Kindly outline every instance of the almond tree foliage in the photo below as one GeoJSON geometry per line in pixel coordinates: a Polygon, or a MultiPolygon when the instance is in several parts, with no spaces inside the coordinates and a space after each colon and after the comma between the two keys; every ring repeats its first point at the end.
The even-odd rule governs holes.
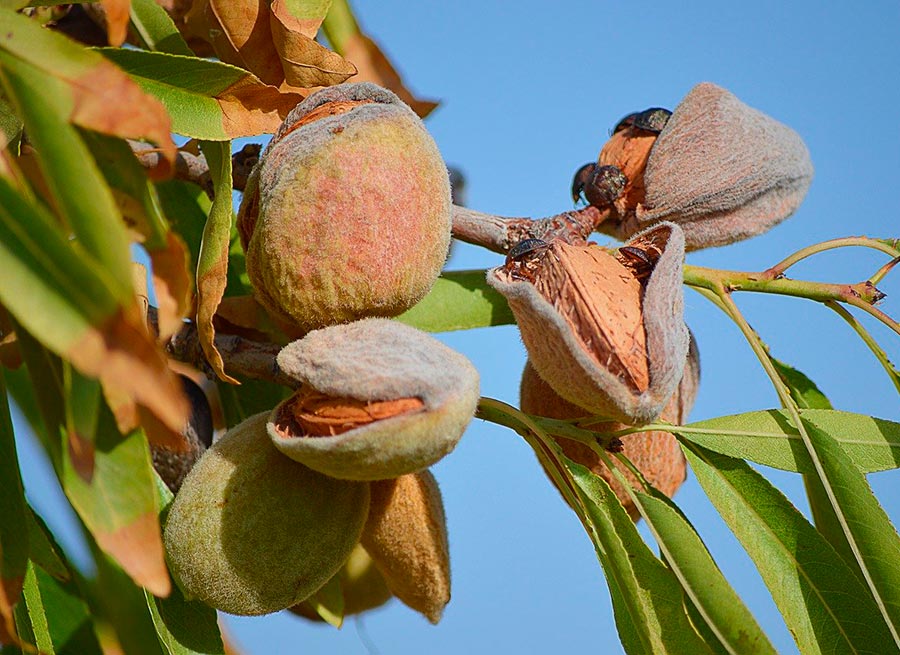
{"type": "MultiPolygon", "coordinates": [[[[354,401],[346,390],[317,383],[301,362],[318,347],[295,330],[261,300],[244,256],[259,216],[251,201],[265,182],[253,146],[232,155],[231,139],[279,132],[266,160],[306,118],[281,123],[314,89],[367,80],[386,88],[424,119],[437,103],[413,97],[373,40],[361,32],[346,1],[247,2],[108,0],[93,4],[31,7],[14,0],[0,7],[0,113],[4,142],[0,163],[0,638],[4,653],[225,653],[215,608],[170,561],[184,527],[166,529],[174,493],[199,456],[201,468],[231,451],[218,446],[203,456],[214,427],[245,433],[269,423],[331,438],[372,425],[380,440],[408,434],[379,421],[412,416],[413,432],[459,399],[430,380],[408,382],[433,353],[426,335],[414,361],[378,374],[407,391],[354,401]],[[9,408],[11,397],[32,427],[84,529],[98,571],[91,577],[76,568],[24,496],[9,408]],[[134,242],[146,253],[156,307],[149,307],[147,272],[130,261],[134,242]],[[247,190],[240,222],[235,218],[231,189],[247,190]]],[[[587,206],[546,219],[506,219],[452,207],[453,236],[507,255],[506,264],[491,271],[444,271],[421,301],[378,330],[439,332],[517,323],[530,353],[521,409],[476,394],[467,361],[450,373],[472,392],[459,433],[472,415],[508,427],[525,439],[591,539],[608,584],[622,645],[628,653],[775,653],[768,639],[717,567],[702,540],[670,496],[684,478],[684,460],[755,564],[802,653],[900,653],[900,539],[867,483],[866,474],[898,467],[900,424],[834,409],[810,378],[771,355],[732,300],[737,292],[775,293],[825,304],[853,327],[900,392],[900,374],[851,308],[900,332],[899,324],[878,309],[878,284],[900,259],[900,240],[854,237],[808,246],[760,272],[717,271],[684,264],[684,251],[748,238],[788,216],[802,199],[811,171],[796,135],[711,85],[699,85],[671,115],[656,108],[626,116],[599,157],[577,173],[572,193],[587,206]],[[681,292],[686,284],[734,320],[777,391],[780,407],[682,425],[697,387],[696,349],[681,317],[681,292]],[[741,140],[710,138],[703,154],[693,148],[691,114],[715,106],[724,122],[733,110],[783,146],[758,176],[726,175],[720,161],[740,161],[741,140]],[[887,263],[860,283],[825,284],[787,278],[790,266],[826,250],[854,246],[876,249],[887,263]],[[815,521],[811,523],[748,461],[802,474],[815,521]],[[627,241],[610,250],[584,244],[595,228],[627,241]],[[654,553],[635,529],[644,520],[659,548],[654,553]],[[585,354],[594,348],[608,356],[601,366],[585,354]],[[705,174],[678,178],[686,163],[705,174]]],[[[343,557],[301,597],[250,614],[284,609],[340,627],[343,617],[397,597],[436,623],[449,595],[443,513],[431,473],[403,468],[355,484],[348,498],[365,498],[343,557]],[[389,501],[394,493],[408,501],[402,512],[389,501]]],[[[331,377],[360,382],[374,365],[362,350],[352,357],[336,357],[331,377]]],[[[302,467],[273,450],[266,456],[282,467],[302,467]]],[[[281,570],[263,573],[278,584],[281,570]]]]}

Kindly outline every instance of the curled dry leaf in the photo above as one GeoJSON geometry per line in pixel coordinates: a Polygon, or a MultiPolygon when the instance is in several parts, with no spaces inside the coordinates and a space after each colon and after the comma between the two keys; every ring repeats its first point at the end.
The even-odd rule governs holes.
{"type": "Polygon", "coordinates": [[[450,599],[450,566],[446,522],[441,494],[434,476],[427,470],[405,476],[371,483],[371,502],[369,516],[362,534],[361,543],[374,561],[392,593],[408,606],[421,613],[433,623],[438,623],[444,608],[450,599]]]}
{"type": "Polygon", "coordinates": [[[593,413],[630,424],[646,423],[658,417],[680,380],[690,340],[683,320],[682,269],[684,246],[682,231],[674,224],[664,223],[636,236],[617,259],[595,244],[575,246],[558,241],[519,255],[513,250],[505,265],[488,271],[487,282],[507,298],[534,367],[561,397],[593,413]]]}
{"type": "Polygon", "coordinates": [[[467,359],[426,334],[397,322],[381,319],[368,319],[314,331],[283,349],[276,359],[281,370],[301,383],[300,391],[274,408],[267,428],[275,446],[287,456],[332,477],[361,480],[382,480],[425,469],[453,449],[474,414],[479,396],[479,373],[467,359]]]}
{"type": "Polygon", "coordinates": [[[292,12],[298,8],[278,0],[273,2],[208,0],[199,0],[188,14],[186,26],[187,35],[204,39],[212,45],[217,55],[223,60],[251,71],[265,83],[285,91],[303,91],[310,87],[338,84],[355,74],[356,68],[342,57],[317,43],[314,38],[324,16],[325,2],[319,9],[319,15],[296,15],[292,12]]]}
{"type": "Polygon", "coordinates": [[[616,202],[614,215],[598,228],[624,239],[657,221],[673,221],[684,229],[687,250],[728,244],[762,233],[791,215],[803,200],[812,179],[813,169],[807,148],[795,131],[743,103],[728,91],[709,83],[700,83],[678,105],[658,134],[630,124],[615,133],[601,151],[600,165],[617,165],[629,179],[629,185],[616,202]]]}

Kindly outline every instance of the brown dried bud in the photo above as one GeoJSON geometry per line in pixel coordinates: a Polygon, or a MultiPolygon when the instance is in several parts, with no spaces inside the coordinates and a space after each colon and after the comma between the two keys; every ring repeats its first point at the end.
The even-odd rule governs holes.
{"type": "Polygon", "coordinates": [[[597,245],[574,246],[558,241],[487,272],[487,282],[507,298],[534,367],[559,395],[593,413],[633,425],[651,421],[659,415],[680,380],[690,340],[683,319],[682,267],[684,250],[682,231],[674,224],[664,223],[636,236],[628,245],[632,253],[615,258],[597,245]],[[633,261],[638,251],[642,253],[638,262],[633,261]]]}
{"type": "Polygon", "coordinates": [[[769,229],[793,213],[804,198],[812,179],[813,169],[807,148],[797,133],[763,113],[747,106],[726,90],[709,83],[701,83],[694,87],[678,106],[658,135],[629,123],[613,135],[601,151],[600,164],[619,166],[630,182],[615,206],[618,214],[599,228],[619,238],[625,238],[657,221],[673,221],[684,229],[687,250],[723,245],[754,236],[769,229]]]}
{"type": "Polygon", "coordinates": [[[441,495],[434,476],[428,470],[394,479],[371,483],[371,506],[368,520],[362,534],[361,543],[375,562],[393,594],[411,608],[420,612],[433,623],[438,623],[444,608],[450,599],[450,569],[446,523],[441,495]]]}
{"type": "Polygon", "coordinates": [[[369,488],[367,484],[329,478],[283,456],[272,445],[266,433],[267,413],[260,413],[239,424],[207,450],[185,480],[169,511],[164,533],[167,557],[173,573],[188,597],[198,599],[222,611],[242,615],[257,615],[279,611],[298,603],[314,593],[340,569],[359,540],[369,510],[369,488]]]}
{"type": "MultiPolygon", "coordinates": [[[[685,459],[675,437],[667,432],[653,431],[637,433],[621,438],[622,452],[653,486],[671,498],[685,479],[686,473],[685,459]]],[[[523,370],[520,388],[520,409],[530,414],[559,419],[570,419],[586,416],[589,412],[563,399],[537,373],[529,361],[523,370]]],[[[693,336],[684,374],[678,387],[661,414],[662,419],[678,424],[684,423],[694,403],[699,379],[699,356],[693,336]]],[[[584,443],[559,437],[557,440],[566,456],[583,465],[608,482],[619,500],[634,520],[639,518],[638,511],[625,490],[596,453],[584,443]]],[[[617,423],[591,424],[590,429],[609,432],[623,429],[625,425],[617,423]]],[[[638,482],[631,472],[614,457],[615,464],[633,486],[638,486],[638,482]]]]}
{"type": "Polygon", "coordinates": [[[362,480],[384,480],[427,468],[453,449],[474,414],[479,397],[479,377],[476,368],[464,357],[422,332],[397,322],[383,319],[370,319],[314,331],[284,348],[276,359],[281,370],[301,383],[300,391],[273,409],[268,427],[273,443],[282,453],[320,472],[339,478],[362,480]]]}
{"type": "Polygon", "coordinates": [[[248,179],[238,217],[238,229],[246,255],[247,271],[257,299],[276,319],[298,327],[301,332],[370,316],[394,316],[414,305],[429,291],[444,265],[450,242],[450,189],[448,172],[435,143],[416,114],[394,94],[371,83],[337,85],[312,94],[291,111],[263,153],[248,179]]]}

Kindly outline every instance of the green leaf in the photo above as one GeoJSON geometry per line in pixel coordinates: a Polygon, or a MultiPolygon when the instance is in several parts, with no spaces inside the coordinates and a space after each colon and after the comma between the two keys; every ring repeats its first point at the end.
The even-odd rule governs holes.
{"type": "Polygon", "coordinates": [[[143,91],[158,98],[170,115],[175,133],[209,141],[225,141],[236,138],[274,132],[287,114],[302,98],[297,94],[280,92],[274,87],[267,86],[246,70],[223,63],[190,56],[128,49],[100,48],[99,52],[129,74],[143,91]]]}
{"type": "Polygon", "coordinates": [[[194,54],[181,35],[168,13],[154,0],[131,0],[130,11],[131,25],[145,49],[180,55],[193,56],[194,54]]]}
{"type": "Polygon", "coordinates": [[[900,648],[900,550],[900,538],[883,509],[872,492],[862,472],[849,461],[840,444],[824,430],[802,418],[813,451],[821,466],[820,477],[855,558],[882,614],[891,630],[896,646],[900,648]]]}
{"type": "Polygon", "coordinates": [[[168,655],[221,655],[225,652],[217,620],[217,614],[214,609],[199,601],[187,601],[176,585],[167,599],[160,599],[144,590],[146,600],[160,644],[168,655]]]}
{"type": "Polygon", "coordinates": [[[199,186],[178,180],[171,180],[155,184],[162,208],[163,213],[166,217],[172,229],[178,233],[187,246],[191,256],[191,270],[196,271],[205,224],[211,208],[211,202],[199,186]]]}
{"type": "Polygon", "coordinates": [[[606,482],[581,465],[564,458],[565,465],[571,473],[587,509],[587,513],[594,525],[597,538],[602,546],[604,570],[608,579],[615,580],[628,616],[617,617],[617,626],[624,620],[631,623],[640,640],[643,652],[656,654],[671,653],[699,654],[711,652],[688,620],[684,604],[684,593],[673,573],[650,551],[640,536],[635,526],[606,482]]]}
{"type": "Polygon", "coordinates": [[[749,611],[729,584],[713,560],[700,537],[684,517],[666,501],[635,490],[634,496],[635,503],[659,545],[661,553],[693,603],[699,614],[726,651],[735,655],[749,655],[753,653],[777,653],[749,611]]]}
{"type": "Polygon", "coordinates": [[[0,9],[0,51],[4,52],[3,63],[16,60],[23,66],[20,70],[33,72],[35,83],[46,87],[53,97],[52,106],[65,109],[60,115],[67,121],[85,128],[124,138],[149,138],[161,148],[165,156],[166,168],[174,165],[176,148],[171,136],[171,122],[163,106],[154,98],[145,94],[125,73],[96,53],[53,30],[46,29],[24,16],[6,9],[0,9]]]}
{"type": "MultiPolygon", "coordinates": [[[[98,393],[93,402],[76,407],[72,405],[71,384],[64,384],[65,379],[78,379],[77,386],[89,387],[91,383],[53,357],[24,330],[17,330],[21,350],[29,371],[43,417],[47,447],[63,489],[79,516],[103,549],[116,559],[141,584],[162,594],[167,593],[170,583],[164,560],[157,512],[153,470],[146,436],[140,429],[123,436],[117,431],[114,417],[98,393]],[[74,427],[90,420],[91,413],[97,414],[96,433],[92,442],[73,431],[74,427]]],[[[78,394],[82,401],[88,394],[78,394]]]]}
{"type": "Polygon", "coordinates": [[[0,582],[0,623],[12,617],[12,606],[16,601],[21,591],[28,559],[29,547],[27,526],[28,510],[26,504],[16,448],[14,430],[10,414],[5,381],[2,367],[0,367],[0,518],[0,582]]]}
{"type": "Polygon", "coordinates": [[[5,87],[24,120],[29,139],[34,145],[43,177],[51,192],[53,201],[86,254],[98,265],[110,289],[118,301],[129,301],[133,295],[128,235],[111,193],[90,153],[74,127],[66,119],[72,111],[72,103],[64,83],[42,74],[38,69],[0,50],[0,64],[5,87]]]}
{"type": "MultiPolygon", "coordinates": [[[[701,446],[722,454],[789,471],[816,474],[798,431],[790,422],[786,410],[766,410],[717,418],[681,426],[667,426],[665,429],[701,446]]],[[[802,417],[818,429],[823,431],[839,442],[851,461],[865,473],[900,468],[900,424],[868,416],[833,410],[806,409],[800,411],[802,417]]]]}
{"type": "MultiPolygon", "coordinates": [[[[831,504],[826,491],[817,474],[803,474],[803,481],[812,514],[816,527],[860,578],[864,579],[862,573],[853,555],[852,549],[844,534],[837,516],[831,504]]],[[[775,368],[788,390],[792,398],[799,408],[832,409],[831,403],[810,378],[800,371],[780,361],[770,357],[775,368]]]]}
{"type": "Polygon", "coordinates": [[[62,550],[41,517],[29,506],[26,517],[29,548],[29,557],[32,562],[52,576],[64,582],[72,578],[62,550]]]}
{"type": "Polygon", "coordinates": [[[870,653],[874,655],[897,652],[890,634],[870,595],[851,569],[815,529],[775,487],[743,461],[721,455],[681,438],[688,460],[699,482],[719,513],[755,563],[801,652],[805,654],[870,653]]]}
{"type": "Polygon", "coordinates": [[[225,373],[223,360],[214,343],[213,317],[223,296],[226,285],[231,233],[234,220],[231,196],[232,176],[230,142],[203,142],[201,147],[208,162],[214,188],[214,199],[204,230],[197,270],[197,325],[200,342],[207,359],[219,378],[232,383],[238,382],[225,373]]]}
{"type": "Polygon", "coordinates": [[[425,298],[409,310],[397,317],[399,321],[428,332],[439,332],[511,324],[515,322],[511,311],[504,297],[488,285],[485,280],[485,271],[481,270],[444,272],[425,298]]]}
{"type": "Polygon", "coordinates": [[[17,609],[17,625],[23,638],[33,637],[41,653],[61,655],[101,655],[102,651],[94,633],[89,609],[74,583],[62,583],[29,562],[23,594],[22,614],[17,609]]]}
{"type": "Polygon", "coordinates": [[[832,406],[825,394],[821,392],[813,381],[802,372],[774,358],[770,358],[779,376],[788,388],[793,399],[801,409],[817,409],[832,410],[832,406]]]}

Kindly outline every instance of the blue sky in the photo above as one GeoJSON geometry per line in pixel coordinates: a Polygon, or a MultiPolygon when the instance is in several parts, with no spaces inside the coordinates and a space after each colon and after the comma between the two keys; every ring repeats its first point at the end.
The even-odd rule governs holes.
{"type": "MultiPolygon", "coordinates": [[[[411,3],[392,1],[354,3],[363,28],[383,45],[417,93],[443,102],[427,123],[447,161],[466,172],[469,207],[505,215],[540,217],[570,208],[569,187],[574,170],[596,156],[610,129],[624,114],[651,106],[674,107],[696,82],[712,81],[730,90],[746,103],[793,127],[807,143],[817,172],[808,196],[799,211],[783,225],[752,241],[688,255],[689,264],[760,271],[801,246],[845,235],[900,236],[900,131],[897,68],[900,63],[900,6],[895,2],[841,3],[652,3],[411,3]]],[[[454,596],[437,628],[396,601],[362,619],[362,635],[352,620],[340,632],[287,615],[225,620],[231,634],[247,654],[366,653],[366,639],[381,653],[471,653],[620,652],[604,578],[587,537],[543,475],[527,445],[512,432],[475,421],[456,450],[435,467],[448,512],[454,596]]],[[[776,355],[812,376],[837,408],[900,421],[898,397],[872,356],[833,313],[808,301],[742,294],[736,300],[776,355]]],[[[696,293],[686,291],[687,322],[698,338],[704,375],[692,420],[777,406],[776,397],[737,329],[696,293]]],[[[757,573],[690,476],[675,499],[697,527],[727,577],[737,589],[781,653],[797,651],[757,573]]],[[[514,326],[443,335],[442,340],[470,357],[482,373],[482,394],[516,404],[525,352],[514,326]]],[[[793,270],[793,277],[839,282],[865,280],[885,259],[856,249],[822,256],[793,270]]],[[[23,469],[30,497],[67,541],[69,530],[30,442],[23,438],[23,469]]],[[[895,524],[900,516],[896,471],[869,478],[895,524]]],[[[459,244],[448,268],[482,268],[500,263],[500,256],[459,244]]],[[[806,512],[798,477],[768,470],[764,472],[806,512]]],[[[890,276],[881,287],[888,295],[881,308],[900,317],[900,282],[890,276]]],[[[900,341],[873,321],[865,321],[895,361],[900,361],[900,341]]]]}

